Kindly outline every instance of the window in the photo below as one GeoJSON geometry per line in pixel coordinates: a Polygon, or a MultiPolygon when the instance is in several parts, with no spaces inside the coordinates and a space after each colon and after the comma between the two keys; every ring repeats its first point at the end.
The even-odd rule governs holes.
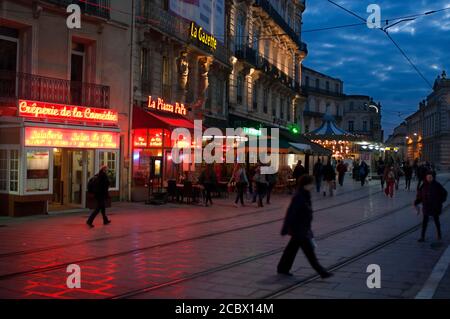
{"type": "Polygon", "coordinates": [[[309,76],[306,76],[305,79],[305,86],[308,88],[310,84],[310,80],[309,76]]]}
{"type": "Polygon", "coordinates": [[[25,186],[26,192],[44,192],[49,191],[49,158],[50,154],[49,150],[26,150],[26,181],[25,186]]]}
{"type": "Polygon", "coordinates": [[[291,117],[290,106],[289,100],[287,100],[286,107],[287,121],[291,121],[291,117]]]}
{"type": "Polygon", "coordinates": [[[315,84],[316,88],[319,89],[320,87],[320,80],[318,79],[316,79],[315,84]]]}
{"type": "Polygon", "coordinates": [[[340,116],[340,105],[338,104],[336,104],[336,116],[340,116]]]}
{"type": "Polygon", "coordinates": [[[216,103],[219,109],[220,113],[223,113],[223,109],[224,89],[224,85],[222,81],[218,80],[216,80],[216,84],[217,84],[215,88],[216,96],[216,103]]]}
{"type": "Polygon", "coordinates": [[[243,99],[243,91],[244,81],[243,76],[240,72],[237,76],[236,87],[236,91],[237,103],[240,104],[242,103],[243,99]]]}
{"type": "Polygon", "coordinates": [[[245,18],[243,14],[239,14],[237,18],[236,26],[235,41],[236,50],[240,50],[243,48],[245,33],[245,18]]]}
{"type": "Polygon", "coordinates": [[[284,99],[280,97],[280,118],[283,119],[284,119],[284,115],[285,101],[284,99]]]}
{"type": "Polygon", "coordinates": [[[353,132],[354,130],[354,121],[348,121],[348,130],[349,132],[353,132]]]}
{"type": "Polygon", "coordinates": [[[7,188],[8,182],[8,178],[7,174],[8,170],[8,150],[1,150],[0,148],[0,191],[6,191],[9,189],[7,188]]]}
{"type": "Polygon", "coordinates": [[[326,81],[326,90],[329,91],[330,89],[330,85],[329,81],[326,81]]]}
{"type": "Polygon", "coordinates": [[[167,56],[163,56],[162,59],[162,94],[163,98],[167,101],[171,101],[171,94],[170,75],[171,71],[170,68],[169,59],[167,56]]]}
{"type": "Polygon", "coordinates": [[[117,166],[118,156],[118,151],[99,151],[99,165],[100,167],[104,165],[108,166],[108,171],[107,173],[110,184],[110,189],[118,189],[118,173],[117,169],[118,165],[117,166]]]}
{"type": "Polygon", "coordinates": [[[141,61],[140,65],[141,81],[142,88],[140,89],[144,92],[151,92],[150,83],[149,57],[149,50],[146,48],[142,48],[141,51],[141,61]]]}
{"type": "Polygon", "coordinates": [[[0,191],[5,192],[19,192],[19,151],[14,149],[8,150],[2,149],[0,152],[0,191]]]}
{"type": "Polygon", "coordinates": [[[259,44],[260,32],[259,28],[255,27],[253,34],[253,48],[256,53],[260,52],[259,51],[259,44]]]}
{"type": "Polygon", "coordinates": [[[352,111],[353,111],[354,107],[354,103],[352,100],[349,104],[349,110],[352,111]]]}
{"type": "Polygon", "coordinates": [[[338,93],[339,93],[339,84],[335,84],[335,92],[338,93]]]}
{"type": "Polygon", "coordinates": [[[277,98],[276,96],[273,92],[272,97],[272,104],[271,102],[272,116],[274,116],[275,117],[277,113],[276,110],[276,106],[277,102],[276,104],[277,98]]]}
{"type": "Polygon", "coordinates": [[[367,130],[367,121],[363,121],[363,131],[366,132],[367,130]]]}
{"type": "Polygon", "coordinates": [[[253,89],[253,102],[252,104],[253,110],[257,110],[258,108],[258,100],[259,90],[259,86],[255,83],[254,82],[253,89]]]}
{"type": "Polygon", "coordinates": [[[266,115],[268,111],[268,91],[269,90],[265,89],[263,91],[263,111],[266,115]]]}

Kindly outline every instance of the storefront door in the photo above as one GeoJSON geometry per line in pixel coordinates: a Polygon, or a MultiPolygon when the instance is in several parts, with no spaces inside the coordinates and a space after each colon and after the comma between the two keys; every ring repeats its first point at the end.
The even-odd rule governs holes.
{"type": "Polygon", "coordinates": [[[85,207],[86,201],[86,195],[87,183],[90,177],[94,176],[94,150],[88,150],[68,149],[56,148],[53,151],[53,196],[52,201],[49,206],[49,210],[54,211],[72,209],[85,207]]]}

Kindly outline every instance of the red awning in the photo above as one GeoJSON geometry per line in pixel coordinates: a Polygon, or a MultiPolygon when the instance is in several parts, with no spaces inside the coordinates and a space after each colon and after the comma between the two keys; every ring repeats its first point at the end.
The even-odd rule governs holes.
{"type": "Polygon", "coordinates": [[[170,116],[166,116],[161,114],[157,114],[143,110],[141,107],[136,107],[136,105],[133,109],[133,129],[144,128],[163,128],[168,129],[181,128],[194,129],[194,125],[193,121],[185,118],[172,115],[170,116]]]}

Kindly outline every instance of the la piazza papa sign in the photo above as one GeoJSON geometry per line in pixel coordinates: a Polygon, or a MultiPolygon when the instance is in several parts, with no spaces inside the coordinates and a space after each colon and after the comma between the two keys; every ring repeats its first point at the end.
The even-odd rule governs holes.
{"type": "Polygon", "coordinates": [[[187,114],[187,110],[184,104],[182,103],[178,103],[178,102],[174,104],[166,103],[163,99],[158,97],[154,98],[151,97],[153,96],[148,96],[148,104],[147,106],[148,108],[162,111],[176,114],[185,115],[187,114]]]}
{"type": "Polygon", "coordinates": [[[207,46],[213,50],[215,50],[217,46],[217,39],[212,35],[211,35],[204,31],[204,29],[193,22],[191,22],[190,31],[190,37],[196,39],[207,46]]]}

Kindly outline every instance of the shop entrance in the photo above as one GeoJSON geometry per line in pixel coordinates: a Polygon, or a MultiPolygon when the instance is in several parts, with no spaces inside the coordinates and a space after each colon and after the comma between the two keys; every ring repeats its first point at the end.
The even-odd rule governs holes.
{"type": "Polygon", "coordinates": [[[87,182],[94,174],[94,150],[54,148],[53,151],[53,193],[52,200],[49,204],[49,211],[55,211],[82,208],[86,207],[86,196],[87,182]]]}

